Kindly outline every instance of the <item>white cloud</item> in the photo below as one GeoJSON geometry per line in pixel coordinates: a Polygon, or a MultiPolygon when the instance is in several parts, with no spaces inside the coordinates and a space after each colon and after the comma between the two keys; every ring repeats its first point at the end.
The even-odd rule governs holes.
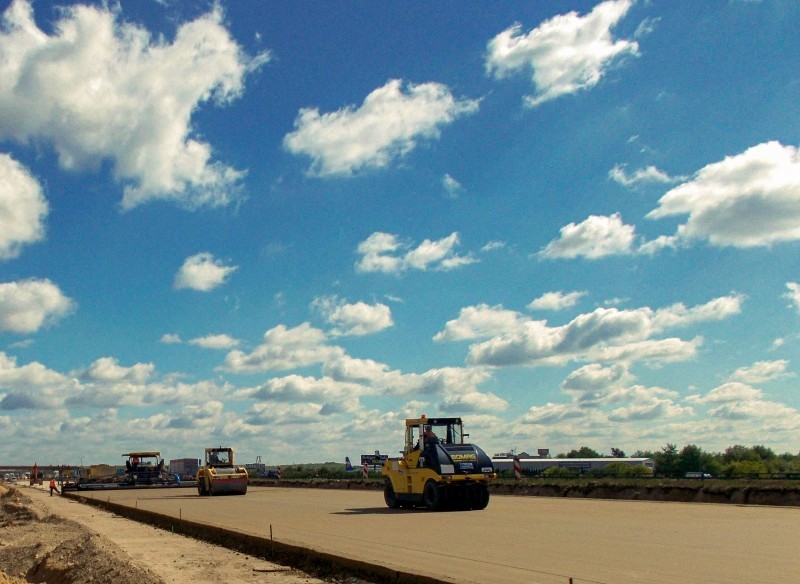
{"type": "Polygon", "coordinates": [[[223,284],[228,276],[236,270],[238,266],[227,266],[220,260],[215,259],[212,254],[204,252],[188,257],[184,262],[175,277],[174,284],[174,289],[182,289],[186,288],[201,291],[209,291],[223,284]]]}
{"type": "Polygon", "coordinates": [[[51,409],[59,406],[69,388],[71,381],[63,375],[46,367],[38,362],[33,362],[21,366],[17,365],[16,359],[0,351],[0,410],[8,411],[26,409],[34,410],[41,409],[51,409]]]}
{"type": "Polygon", "coordinates": [[[329,333],[334,336],[359,336],[376,333],[394,325],[390,308],[383,304],[379,303],[372,305],[362,302],[348,303],[333,296],[316,298],[312,303],[312,307],[318,310],[325,320],[335,326],[329,333]]]}
{"type": "Polygon", "coordinates": [[[161,338],[159,342],[166,344],[178,344],[182,343],[182,339],[181,339],[180,335],[173,333],[165,333],[161,338]]]}
{"type": "Polygon", "coordinates": [[[792,306],[800,313],[800,284],[793,282],[787,282],[786,286],[789,290],[782,296],[790,301],[792,306]]]}
{"type": "Polygon", "coordinates": [[[670,190],[660,199],[658,207],[646,216],[657,219],[678,215],[689,215],[687,222],[680,226],[676,235],[685,240],[708,240],[712,245],[744,248],[771,245],[775,243],[800,240],[800,159],[797,148],[773,141],[757,145],[736,156],[726,157],[723,161],[710,164],[698,171],[691,180],[670,190]]]}
{"type": "Polygon", "coordinates": [[[444,330],[433,338],[438,341],[468,340],[486,338],[490,340],[471,345],[467,361],[473,365],[503,366],[560,363],[575,359],[581,359],[669,361],[692,356],[701,339],[688,342],[677,339],[656,340],[651,337],[670,328],[684,327],[703,322],[722,320],[740,312],[742,297],[733,295],[719,298],[692,308],[679,304],[656,310],[647,307],[631,310],[621,310],[614,308],[598,308],[591,313],[579,315],[564,326],[550,327],[546,321],[535,321],[522,314],[497,307],[482,305],[462,308],[458,318],[447,322],[444,330]]]}
{"type": "Polygon", "coordinates": [[[369,94],[359,108],[349,106],[334,112],[322,114],[315,108],[302,108],[294,122],[295,130],[284,137],[284,146],[290,153],[307,155],[313,160],[309,173],[321,177],[337,175],[349,176],[362,169],[386,167],[392,160],[403,156],[413,150],[421,140],[438,138],[440,127],[463,115],[478,111],[478,100],[454,99],[446,86],[437,83],[407,84],[404,91],[402,80],[394,79],[369,94]]]}
{"type": "Polygon", "coordinates": [[[670,183],[679,182],[686,179],[684,177],[671,177],[663,171],[652,165],[645,168],[637,169],[632,174],[628,174],[625,169],[625,165],[617,165],[613,167],[609,174],[609,178],[622,185],[628,187],[635,187],[644,183],[670,183]]]}
{"type": "MultiPolygon", "coordinates": [[[[305,427],[320,422],[320,415],[321,405],[313,402],[299,403],[283,403],[272,401],[268,402],[257,402],[244,414],[246,423],[256,426],[290,426],[301,425],[305,427]]],[[[263,433],[263,429],[259,429],[259,433],[263,433]]]]}
{"type": "Polygon", "coordinates": [[[18,257],[23,246],[42,240],[45,234],[44,220],[48,213],[48,204],[44,197],[41,186],[25,167],[6,154],[0,153],[0,261],[18,257]]]}
{"type": "Polygon", "coordinates": [[[547,259],[570,259],[578,257],[584,257],[588,259],[598,259],[609,255],[626,254],[632,253],[635,236],[635,227],[623,224],[619,213],[609,216],[591,216],[580,224],[570,223],[560,229],[561,234],[559,238],[550,242],[538,255],[547,259]]]}
{"type": "Polygon", "coordinates": [[[689,308],[682,303],[677,303],[658,310],[654,313],[653,324],[657,330],[663,330],[669,328],[687,326],[697,323],[722,320],[732,315],[739,314],[745,297],[738,294],[733,294],[714,299],[704,304],[689,308]]]}
{"type": "Polygon", "coordinates": [[[75,308],[75,302],[64,295],[57,285],[48,280],[29,279],[17,282],[0,283],[0,332],[29,333],[35,332],[44,326],[52,324],[70,314],[75,308]]]}
{"type": "Polygon", "coordinates": [[[533,406],[520,418],[520,422],[524,424],[547,425],[556,424],[560,424],[566,421],[585,417],[587,412],[572,404],[558,404],[549,402],[542,406],[533,406]]]}
{"type": "Polygon", "coordinates": [[[518,70],[533,69],[532,81],[536,88],[536,93],[525,98],[529,106],[534,107],[546,101],[595,86],[612,65],[625,55],[638,56],[638,44],[634,41],[613,39],[611,29],[622,19],[633,4],[632,0],[611,0],[598,4],[587,16],[581,16],[575,11],[560,15],[544,22],[527,34],[522,34],[522,27],[517,24],[499,34],[488,43],[488,54],[486,58],[486,71],[499,79],[518,70]]]}
{"type": "Polygon", "coordinates": [[[555,292],[548,292],[539,297],[528,304],[527,308],[531,310],[552,310],[556,311],[575,306],[580,299],[587,294],[585,291],[579,291],[564,293],[560,290],[555,292]]]}
{"type": "Polygon", "coordinates": [[[492,393],[486,393],[475,391],[470,391],[461,393],[452,393],[446,396],[444,400],[439,404],[439,408],[444,412],[451,412],[459,414],[466,412],[474,412],[483,413],[489,411],[501,411],[506,409],[508,405],[507,401],[492,393]]]}
{"type": "Polygon", "coordinates": [[[684,418],[692,415],[693,411],[691,408],[678,405],[671,400],[658,397],[659,396],[651,395],[628,406],[615,409],[608,417],[609,421],[616,422],[626,422],[673,418],[684,418]]]}
{"type": "Polygon", "coordinates": [[[204,348],[213,349],[230,349],[239,345],[240,341],[226,334],[214,334],[192,339],[187,342],[190,344],[204,348]]]}
{"type": "Polygon", "coordinates": [[[762,391],[752,387],[748,384],[736,381],[731,381],[717,387],[708,392],[705,396],[691,396],[687,397],[687,401],[691,403],[710,404],[747,401],[760,399],[763,395],[762,391]]]}
{"type": "Polygon", "coordinates": [[[85,371],[82,377],[90,381],[109,383],[129,382],[130,383],[141,384],[146,382],[155,370],[155,365],[151,363],[138,363],[130,367],[119,366],[117,359],[110,357],[105,357],[97,360],[85,371]]]}
{"type": "Polygon", "coordinates": [[[742,420],[751,419],[762,423],[768,419],[771,425],[774,420],[783,420],[790,421],[795,431],[800,427],[800,416],[797,410],[781,403],[758,400],[737,402],[726,402],[708,411],[710,416],[733,420],[742,420]]]}
{"type": "Polygon", "coordinates": [[[122,206],[129,209],[152,199],[168,199],[187,207],[224,205],[234,199],[242,172],[212,160],[211,146],[192,135],[191,117],[200,104],[212,102],[220,106],[241,96],[245,75],[269,60],[266,53],[253,57],[246,56],[223,25],[223,13],[218,7],[193,21],[180,25],[171,43],[160,37],[154,40],[146,30],[121,20],[119,11],[85,5],[72,6],[61,11],[52,36],[37,28],[30,2],[15,0],[4,13],[0,37],[0,113],[0,138],[26,143],[44,139],[53,145],[63,169],[97,169],[106,159],[111,161],[115,177],[126,185],[122,206]]]}
{"type": "Polygon", "coordinates": [[[624,365],[616,365],[609,367],[604,367],[597,363],[593,363],[584,366],[572,372],[561,384],[561,390],[572,396],[574,404],[581,407],[594,406],[616,400],[614,394],[619,395],[620,389],[625,387],[633,378],[624,365]]]}
{"type": "Polygon", "coordinates": [[[362,385],[342,382],[327,378],[320,379],[292,374],[282,378],[272,378],[259,388],[244,391],[240,395],[253,399],[266,401],[309,402],[323,404],[318,413],[325,415],[336,413],[356,411],[359,407],[358,397],[366,392],[366,388],[362,385]]]}
{"type": "Polygon", "coordinates": [[[464,307],[460,310],[458,318],[447,322],[443,330],[433,337],[433,341],[452,341],[469,340],[504,334],[512,334],[517,331],[523,330],[525,323],[529,321],[528,317],[515,311],[505,309],[500,305],[491,307],[487,303],[474,306],[464,307]]]}
{"type": "Polygon", "coordinates": [[[786,371],[789,361],[782,359],[771,361],[759,361],[750,366],[738,368],[729,378],[733,381],[738,381],[744,383],[761,383],[792,375],[786,371]]]}
{"type": "Polygon", "coordinates": [[[459,243],[459,232],[453,232],[450,236],[434,241],[426,239],[415,248],[409,250],[410,246],[399,241],[396,235],[380,232],[375,232],[357,246],[357,251],[362,257],[356,264],[356,271],[361,272],[399,273],[413,269],[424,271],[430,269],[445,271],[472,264],[478,261],[470,255],[460,256],[455,253],[454,249],[459,243]]]}
{"type": "Polygon", "coordinates": [[[279,325],[267,331],[264,335],[264,342],[249,354],[238,350],[229,352],[225,360],[224,369],[236,373],[247,373],[272,370],[285,370],[327,362],[340,356],[345,352],[339,347],[325,345],[327,338],[324,332],[313,327],[308,322],[290,329],[283,325],[279,325]]]}
{"type": "Polygon", "coordinates": [[[496,241],[491,241],[485,244],[480,250],[484,252],[489,252],[505,248],[507,243],[500,241],[494,240],[496,241]]]}
{"type": "Polygon", "coordinates": [[[454,178],[449,174],[445,174],[442,180],[442,184],[449,198],[457,198],[463,189],[461,183],[454,178]]]}

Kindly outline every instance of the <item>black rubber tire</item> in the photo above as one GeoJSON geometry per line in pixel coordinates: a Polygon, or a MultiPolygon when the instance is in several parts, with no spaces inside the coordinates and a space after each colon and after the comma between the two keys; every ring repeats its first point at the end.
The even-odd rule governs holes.
{"type": "Polygon", "coordinates": [[[434,480],[428,480],[423,489],[423,502],[428,511],[437,511],[441,508],[443,501],[442,491],[434,480]]]}
{"type": "Polygon", "coordinates": [[[476,510],[481,510],[485,509],[488,505],[490,498],[490,494],[487,485],[480,485],[477,490],[477,499],[476,503],[473,508],[476,510]]]}
{"type": "Polygon", "coordinates": [[[391,481],[388,477],[385,481],[384,492],[384,499],[388,507],[392,509],[397,509],[401,507],[400,502],[397,497],[391,481]]]}

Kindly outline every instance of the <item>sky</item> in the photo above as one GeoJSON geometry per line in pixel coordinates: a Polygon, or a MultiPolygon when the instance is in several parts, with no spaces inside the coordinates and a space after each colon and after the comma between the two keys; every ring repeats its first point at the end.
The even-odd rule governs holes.
{"type": "Polygon", "coordinates": [[[442,2],[132,1],[80,3],[15,0],[0,3],[0,465],[117,463],[130,450],[159,450],[166,459],[199,458],[206,446],[233,446],[240,462],[292,463],[334,461],[401,449],[405,417],[461,416],[471,440],[489,453],[549,449],[553,456],[585,445],[605,454],[694,444],[714,453],[734,444],[767,446],[779,453],[800,451],[800,65],[800,4],[792,0],[677,2],[663,0],[442,2]]]}

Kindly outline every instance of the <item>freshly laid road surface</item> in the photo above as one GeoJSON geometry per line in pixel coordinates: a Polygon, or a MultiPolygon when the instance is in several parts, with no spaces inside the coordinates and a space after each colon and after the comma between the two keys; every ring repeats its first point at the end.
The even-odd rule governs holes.
{"type": "Polygon", "coordinates": [[[268,538],[271,530],[274,540],[381,565],[394,570],[422,574],[458,583],[568,584],[570,576],[574,583],[626,584],[731,583],[786,584],[800,581],[800,508],[529,497],[493,496],[487,510],[431,513],[423,510],[390,510],[385,506],[381,492],[373,491],[261,487],[250,487],[246,496],[199,497],[193,489],[130,490],[89,492],[86,496],[198,522],[202,522],[268,538]]]}

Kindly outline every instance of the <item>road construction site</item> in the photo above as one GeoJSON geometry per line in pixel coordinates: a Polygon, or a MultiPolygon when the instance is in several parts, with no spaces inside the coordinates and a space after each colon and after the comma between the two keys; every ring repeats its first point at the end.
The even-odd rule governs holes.
{"type": "Polygon", "coordinates": [[[307,489],[251,486],[245,497],[199,497],[195,489],[170,489],[99,491],[69,495],[177,533],[185,533],[268,559],[353,574],[371,581],[484,583],[488,582],[554,584],[580,583],[613,584],[696,582],[753,582],[783,584],[796,578],[800,563],[795,550],[800,537],[800,508],[532,497],[494,496],[486,510],[439,512],[387,508],[381,491],[307,489]]]}

